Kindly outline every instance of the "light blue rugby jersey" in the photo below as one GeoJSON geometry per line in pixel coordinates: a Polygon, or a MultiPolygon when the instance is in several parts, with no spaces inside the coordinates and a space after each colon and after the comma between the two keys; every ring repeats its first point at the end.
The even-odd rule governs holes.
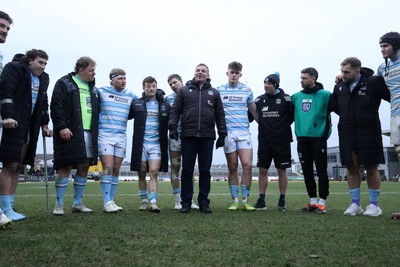
{"type": "Polygon", "coordinates": [[[34,108],[37,101],[39,88],[40,82],[39,77],[31,73],[31,80],[32,98],[32,106],[31,113],[33,113],[34,108]]]}
{"type": "Polygon", "coordinates": [[[159,144],[159,120],[158,116],[159,110],[159,106],[158,102],[155,98],[154,100],[148,101],[146,103],[146,107],[147,113],[145,129],[144,136],[144,143],[149,144],[159,144]]]}
{"type": "MultiPolygon", "coordinates": [[[[165,97],[165,99],[167,102],[171,107],[172,108],[174,102],[176,97],[176,93],[174,92],[169,95],[165,97]]],[[[178,124],[177,128],[179,134],[181,131],[181,119],[180,118],[178,124]]]]}
{"type": "Polygon", "coordinates": [[[228,84],[222,85],[217,88],[220,93],[224,109],[226,121],[227,131],[248,131],[249,126],[248,115],[248,105],[255,102],[254,101],[253,93],[249,87],[242,83],[238,83],[237,87],[232,87],[228,84]]]}
{"type": "Polygon", "coordinates": [[[116,91],[112,86],[106,86],[98,89],[100,98],[99,123],[99,134],[103,133],[126,134],[127,122],[131,103],[133,100],[138,98],[134,93],[126,89],[125,89],[120,92],[116,91]]]}
{"type": "Polygon", "coordinates": [[[395,116],[400,115],[400,57],[394,61],[388,60],[388,66],[386,70],[386,63],[381,64],[378,69],[377,74],[383,77],[386,83],[386,84],[390,91],[391,98],[390,102],[391,106],[391,117],[395,116]]]}

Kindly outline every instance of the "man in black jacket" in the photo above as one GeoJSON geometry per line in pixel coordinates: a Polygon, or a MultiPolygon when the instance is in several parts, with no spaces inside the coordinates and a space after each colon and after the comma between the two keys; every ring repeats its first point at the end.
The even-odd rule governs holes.
{"type": "Polygon", "coordinates": [[[93,211],[82,204],[82,200],[87,181],[87,174],[90,165],[96,165],[98,158],[98,94],[95,85],[95,74],[96,62],[92,59],[88,57],[82,57],[77,60],[74,72],[68,74],[57,81],[54,88],[51,103],[51,116],[54,127],[53,147],[54,151],[54,167],[57,171],[57,176],[55,181],[56,197],[56,204],[52,214],[57,215],[64,215],[64,196],[66,192],[68,184],[68,178],[73,167],[77,169],[74,178],[74,198],[72,208],[72,212],[77,212],[88,213],[93,211]]]}
{"type": "Polygon", "coordinates": [[[210,201],[208,197],[211,185],[211,177],[210,170],[212,162],[213,147],[215,138],[215,125],[217,125],[218,133],[219,137],[216,143],[216,148],[222,147],[227,133],[225,118],[223,107],[219,92],[211,86],[209,76],[209,69],[205,64],[201,63],[196,67],[193,80],[179,90],[172,108],[169,122],[170,138],[177,140],[179,139],[177,128],[178,122],[181,117],[182,131],[181,130],[182,149],[181,147],[183,163],[182,161],[181,190],[182,208],[179,212],[186,213],[190,213],[193,194],[193,175],[196,158],[198,156],[199,176],[199,192],[197,200],[200,207],[200,211],[204,213],[211,213],[212,211],[209,205],[210,201]]]}
{"type": "Polygon", "coordinates": [[[338,125],[340,156],[342,165],[347,166],[349,192],[352,202],[344,214],[348,216],[362,215],[375,217],[383,214],[378,204],[380,189],[381,178],[378,169],[378,164],[383,164],[384,160],[381,129],[381,125],[378,112],[381,100],[389,101],[390,94],[382,77],[373,76],[373,71],[365,68],[361,68],[361,61],[354,57],[348,57],[341,64],[341,75],[342,81],[336,84],[330,99],[329,109],[339,115],[339,121],[338,125]],[[370,199],[365,211],[361,208],[360,199],[361,186],[360,167],[362,166],[366,169],[367,175],[368,190],[370,199]]]}
{"type": "Polygon", "coordinates": [[[264,81],[264,86],[265,94],[257,97],[255,101],[258,115],[258,142],[259,140],[257,164],[259,168],[259,198],[254,206],[258,210],[266,210],[265,197],[266,191],[268,184],[268,170],[271,165],[272,159],[274,159],[274,163],[278,173],[278,180],[280,195],[277,207],[278,211],[286,211],[285,198],[288,182],[286,169],[291,167],[291,150],[290,143],[293,141],[292,136],[291,125],[293,121],[294,109],[290,96],[286,94],[279,86],[280,80],[278,72],[267,76],[264,81]]]}
{"type": "Polygon", "coordinates": [[[48,74],[44,72],[47,62],[48,56],[46,52],[42,50],[33,49],[26,52],[25,56],[17,59],[7,64],[1,74],[0,89],[1,113],[3,120],[3,129],[0,151],[0,159],[4,165],[0,176],[0,199],[4,213],[9,218],[14,221],[23,219],[27,216],[18,213],[14,211],[11,205],[11,196],[16,190],[20,170],[24,164],[34,165],[34,161],[40,127],[41,127],[47,136],[51,136],[52,132],[48,127],[49,118],[48,113],[48,105],[47,90],[49,83],[49,78],[48,74]]]}
{"type": "Polygon", "coordinates": [[[163,91],[157,88],[157,82],[154,77],[148,76],[142,82],[144,93],[143,97],[132,102],[129,119],[134,119],[134,128],[131,161],[131,171],[137,171],[139,178],[139,193],[142,202],[139,210],[147,210],[151,212],[159,213],[161,209],[157,206],[158,190],[158,171],[168,172],[168,118],[170,110],[169,104],[165,101],[162,95],[163,91]],[[150,193],[148,194],[147,190],[146,173],[149,172],[150,179],[149,183],[150,193]],[[148,197],[150,200],[150,206],[148,203],[148,197]]]}

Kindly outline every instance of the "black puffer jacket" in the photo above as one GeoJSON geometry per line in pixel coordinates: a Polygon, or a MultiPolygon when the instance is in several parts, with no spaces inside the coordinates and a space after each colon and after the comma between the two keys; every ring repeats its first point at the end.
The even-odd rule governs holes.
{"type": "Polygon", "coordinates": [[[330,99],[329,109],[339,115],[339,121],[338,126],[340,154],[342,164],[347,165],[352,164],[352,152],[356,152],[358,155],[359,164],[374,165],[384,162],[381,127],[378,110],[382,99],[388,101],[390,100],[390,93],[382,77],[373,76],[373,71],[362,67],[360,80],[351,93],[348,84],[341,82],[336,85],[330,99]]]}
{"type": "MultiPolygon", "coordinates": [[[[51,116],[54,127],[53,145],[54,151],[54,168],[57,169],[61,166],[65,166],[81,164],[85,164],[87,160],[84,137],[79,89],[72,77],[76,74],[71,73],[57,80],[54,88],[50,107],[51,111],[51,116]],[[71,141],[63,141],[60,136],[60,130],[69,128],[73,135],[71,141]]],[[[92,117],[91,121],[92,147],[93,158],[91,164],[93,165],[97,164],[98,150],[98,109],[99,105],[97,89],[95,87],[95,81],[89,83],[91,97],[92,117]]]]}
{"type": "MultiPolygon", "coordinates": [[[[143,96],[142,98],[135,100],[131,104],[131,111],[130,109],[129,119],[134,119],[134,129],[132,146],[131,163],[131,171],[139,171],[142,160],[142,151],[144,140],[145,126],[146,128],[147,110],[146,106],[147,98],[143,96]]],[[[168,103],[164,100],[162,94],[157,94],[158,107],[159,129],[159,136],[161,155],[161,165],[159,171],[164,172],[168,172],[168,120],[170,111],[170,107],[168,103]]]]}
{"type": "Polygon", "coordinates": [[[258,131],[259,131],[258,138],[259,143],[274,143],[291,142],[293,141],[292,136],[291,125],[294,119],[294,107],[290,96],[284,93],[283,89],[279,88],[279,93],[274,95],[264,94],[256,98],[255,101],[257,109],[257,113],[259,114],[258,131]]]}
{"type": "Polygon", "coordinates": [[[22,142],[27,140],[29,131],[29,148],[23,164],[33,165],[36,152],[39,130],[42,125],[47,125],[49,121],[48,110],[48,102],[47,91],[49,83],[49,77],[47,73],[43,72],[39,78],[40,82],[37,100],[32,114],[31,115],[32,105],[32,99],[31,76],[26,57],[15,57],[15,60],[5,65],[1,77],[0,86],[1,114],[3,119],[12,118],[18,122],[18,127],[13,129],[7,129],[3,128],[3,132],[0,150],[0,160],[3,162],[21,162],[21,156],[22,142]]]}
{"type": "Polygon", "coordinates": [[[198,83],[193,80],[188,84],[180,89],[177,95],[172,108],[169,123],[169,128],[170,130],[177,127],[180,117],[182,126],[181,139],[188,137],[211,138],[215,139],[215,125],[217,125],[218,135],[223,136],[227,135],[225,116],[222,102],[218,90],[212,87],[209,79],[200,90],[198,83]]]}

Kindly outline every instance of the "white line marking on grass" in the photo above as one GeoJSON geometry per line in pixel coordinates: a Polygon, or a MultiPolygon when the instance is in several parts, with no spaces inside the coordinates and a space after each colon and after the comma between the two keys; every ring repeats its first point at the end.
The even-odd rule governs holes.
{"type": "MultiPolygon", "coordinates": [[[[30,194],[28,195],[24,194],[24,195],[20,194],[19,195],[17,191],[16,197],[18,198],[35,197],[41,197],[45,195],[41,195],[35,194],[34,195],[30,194]]],[[[210,193],[210,196],[230,196],[230,193],[210,193]]],[[[400,195],[400,191],[398,192],[381,192],[381,195],[400,195]]],[[[348,193],[346,192],[330,192],[330,195],[348,195],[348,193]]],[[[85,194],[84,197],[102,197],[102,195],[100,194],[85,194]]],[[[115,196],[122,196],[120,197],[127,196],[140,196],[137,194],[134,193],[130,194],[118,194],[115,196]]],[[[305,193],[288,193],[285,195],[307,195],[306,191],[305,193]]],[[[160,196],[173,196],[173,194],[157,194],[160,196]]],[[[279,195],[279,193],[268,193],[268,195],[279,195]]],[[[369,193],[367,192],[365,192],[360,194],[364,195],[366,195],[369,193]]],[[[73,194],[66,194],[66,196],[73,196],[73,194]]],[[[49,196],[55,196],[55,194],[49,194],[49,196]]],[[[194,196],[196,195],[195,193],[194,196]]]]}

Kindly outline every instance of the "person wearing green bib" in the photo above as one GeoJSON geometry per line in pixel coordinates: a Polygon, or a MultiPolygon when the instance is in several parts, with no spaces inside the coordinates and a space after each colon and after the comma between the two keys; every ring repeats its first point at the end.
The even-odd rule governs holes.
{"type": "Polygon", "coordinates": [[[66,192],[68,184],[68,180],[72,169],[76,169],[76,173],[74,177],[74,196],[72,208],[72,212],[90,213],[93,210],[83,205],[82,200],[87,180],[87,175],[89,166],[97,164],[98,152],[98,94],[95,85],[95,74],[96,62],[92,59],[88,57],[82,57],[77,60],[75,67],[75,71],[60,78],[56,83],[54,88],[50,107],[54,130],[53,144],[54,152],[54,168],[58,172],[55,180],[56,200],[56,204],[52,214],[57,215],[64,215],[64,196],[66,192]]]}

